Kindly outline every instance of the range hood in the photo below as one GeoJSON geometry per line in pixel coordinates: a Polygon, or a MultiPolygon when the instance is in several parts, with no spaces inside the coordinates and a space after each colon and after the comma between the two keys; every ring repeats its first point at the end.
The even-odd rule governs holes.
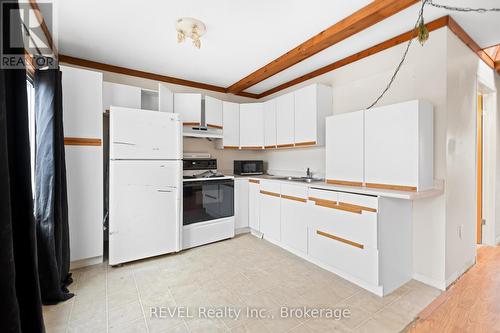
{"type": "Polygon", "coordinates": [[[211,128],[206,126],[205,105],[205,100],[204,97],[201,101],[201,125],[197,126],[187,125],[183,126],[183,136],[186,137],[204,138],[215,139],[222,139],[223,135],[221,129],[211,128]]]}

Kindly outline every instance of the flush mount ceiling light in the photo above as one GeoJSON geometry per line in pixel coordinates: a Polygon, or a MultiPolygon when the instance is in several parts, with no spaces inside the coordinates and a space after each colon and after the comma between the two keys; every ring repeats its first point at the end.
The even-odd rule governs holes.
{"type": "Polygon", "coordinates": [[[176,29],[178,33],[178,43],[183,43],[187,37],[192,39],[193,45],[199,49],[201,46],[201,41],[200,39],[206,31],[206,27],[204,23],[197,19],[188,17],[177,19],[176,24],[176,29]]]}

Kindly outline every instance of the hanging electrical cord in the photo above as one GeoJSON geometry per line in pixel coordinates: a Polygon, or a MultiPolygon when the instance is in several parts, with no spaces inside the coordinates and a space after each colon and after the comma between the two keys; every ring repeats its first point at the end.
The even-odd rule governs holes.
{"type": "MultiPolygon", "coordinates": [[[[416,31],[416,36],[422,47],[427,40],[429,36],[429,32],[425,24],[423,16],[424,9],[425,5],[430,5],[437,8],[444,9],[452,11],[465,12],[475,12],[479,13],[494,12],[500,12],[500,8],[479,8],[461,7],[457,7],[434,3],[432,0],[422,0],[421,6],[419,12],[418,18],[414,28],[416,31]]],[[[414,38],[411,38],[408,42],[402,57],[395,70],[389,82],[378,97],[376,98],[374,102],[367,107],[366,110],[373,108],[384,96],[391,87],[397,76],[401,68],[405,61],[411,45],[412,45],[414,38]]]]}
{"type": "MultiPolygon", "coordinates": [[[[411,38],[408,42],[402,57],[388,84],[386,86],[382,92],[375,100],[372,104],[366,108],[367,110],[373,107],[384,97],[385,93],[389,90],[406,59],[407,55],[412,44],[414,38],[411,38]]],[[[414,27],[415,31],[423,22],[423,13],[425,4],[430,0],[422,0],[421,8],[420,8],[418,17],[414,27]]],[[[428,38],[428,31],[427,36],[428,38]]]]}
{"type": "Polygon", "coordinates": [[[462,12],[476,12],[480,13],[491,12],[500,12],[500,8],[480,8],[460,7],[456,7],[447,5],[439,4],[434,3],[432,0],[429,0],[427,4],[437,8],[446,9],[446,10],[462,12]]]}

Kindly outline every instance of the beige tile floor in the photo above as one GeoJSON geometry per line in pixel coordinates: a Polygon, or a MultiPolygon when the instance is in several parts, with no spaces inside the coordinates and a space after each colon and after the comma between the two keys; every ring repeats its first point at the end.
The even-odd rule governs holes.
{"type": "Polygon", "coordinates": [[[439,295],[439,291],[415,281],[411,281],[388,296],[380,298],[268,242],[246,234],[224,241],[173,254],[136,262],[117,268],[109,267],[104,264],[73,271],[75,281],[70,288],[77,295],[65,303],[44,307],[44,316],[47,332],[194,332],[363,332],[398,332],[404,329],[426,305],[439,295]],[[330,309],[348,309],[351,317],[338,320],[327,318],[309,318],[298,316],[291,318],[280,318],[280,307],[300,308],[305,306],[309,308],[330,309]],[[207,318],[198,314],[200,309],[243,309],[243,314],[238,318],[207,318]],[[246,309],[261,310],[265,318],[250,318],[244,314],[246,309]],[[189,309],[190,318],[174,314],[169,316],[168,311],[189,309]],[[160,306],[167,318],[156,318],[151,315],[151,309],[159,309],[160,306]]]}

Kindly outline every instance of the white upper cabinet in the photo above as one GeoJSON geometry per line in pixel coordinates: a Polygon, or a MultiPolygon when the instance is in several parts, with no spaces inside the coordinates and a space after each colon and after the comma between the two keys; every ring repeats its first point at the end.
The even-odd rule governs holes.
{"type": "Polygon", "coordinates": [[[62,74],[63,98],[64,136],[69,137],[96,138],[102,138],[102,99],[103,89],[102,74],[97,72],[70,67],[65,66],[61,66],[62,74]]]}
{"type": "Polygon", "coordinates": [[[326,118],[326,178],[327,182],[341,184],[347,184],[361,186],[364,181],[364,158],[363,154],[364,136],[364,111],[358,111],[331,116],[326,118]]]}
{"type": "Polygon", "coordinates": [[[295,143],[294,136],[294,92],[277,97],[276,100],[276,123],[277,145],[279,147],[293,147],[294,141],[295,143]]]}
{"type": "MultiPolygon", "coordinates": [[[[68,215],[71,261],[100,257],[103,253],[103,149],[101,144],[89,146],[81,145],[65,145],[66,178],[68,197],[68,215]]],[[[62,83],[64,118],[64,133],[65,137],[84,139],[102,139],[103,109],[103,89],[102,74],[94,71],[64,66],[60,66],[62,71],[62,83]]],[[[137,96],[140,96],[140,90],[137,90],[137,96]]]]}
{"type": "Polygon", "coordinates": [[[433,108],[430,103],[419,100],[415,100],[376,108],[365,111],[365,181],[367,186],[374,187],[388,187],[397,189],[416,190],[425,190],[433,187],[433,108]]]}
{"type": "Polygon", "coordinates": [[[225,101],[222,103],[223,109],[223,148],[238,148],[240,145],[240,106],[238,103],[226,102],[225,101]]]}
{"type": "Polygon", "coordinates": [[[186,125],[201,125],[201,119],[202,95],[198,93],[174,93],[174,112],[180,114],[180,120],[186,125]]]}
{"type": "Polygon", "coordinates": [[[246,103],[244,104],[240,104],[240,146],[243,148],[247,148],[256,149],[264,147],[264,130],[263,107],[262,103],[246,103]]]}
{"type": "Polygon", "coordinates": [[[159,83],[158,92],[159,90],[159,102],[158,100],[159,107],[159,111],[162,112],[174,112],[174,93],[163,84],[159,83]]]}
{"type": "Polygon", "coordinates": [[[277,134],[276,121],[276,100],[272,99],[263,103],[264,131],[264,148],[275,148],[277,143],[277,139],[276,132],[277,134]]]}
{"type": "Polygon", "coordinates": [[[294,125],[294,142],[296,146],[323,145],[325,136],[325,117],[332,115],[332,94],[331,87],[319,84],[315,84],[299,89],[294,92],[294,114],[295,118],[294,125]]]}
{"type": "Polygon", "coordinates": [[[223,102],[215,98],[209,96],[205,96],[205,123],[207,127],[218,129],[222,129],[223,125],[223,102]]]}
{"type": "Polygon", "coordinates": [[[103,106],[104,110],[109,110],[111,105],[136,109],[141,109],[142,99],[142,93],[141,88],[122,84],[118,84],[109,82],[102,82],[102,96],[103,106]]]}

